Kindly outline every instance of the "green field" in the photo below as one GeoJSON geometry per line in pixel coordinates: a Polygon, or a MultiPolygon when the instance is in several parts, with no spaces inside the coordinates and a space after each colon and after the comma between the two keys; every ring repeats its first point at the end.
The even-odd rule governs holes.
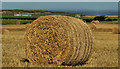
{"type": "Polygon", "coordinates": [[[17,21],[20,21],[21,25],[22,24],[32,23],[34,21],[32,20],[25,20],[13,19],[2,19],[2,25],[15,24],[16,24],[17,21]]]}

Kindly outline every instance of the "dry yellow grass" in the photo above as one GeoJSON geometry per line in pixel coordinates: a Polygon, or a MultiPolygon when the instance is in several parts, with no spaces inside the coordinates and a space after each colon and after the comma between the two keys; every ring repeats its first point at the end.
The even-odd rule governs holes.
{"type": "Polygon", "coordinates": [[[112,29],[110,28],[96,28],[96,30],[94,31],[99,32],[112,32],[112,29]]]}
{"type": "Polygon", "coordinates": [[[112,30],[113,34],[120,34],[120,28],[118,27],[114,27],[112,30]]]}
{"type": "Polygon", "coordinates": [[[98,28],[102,28],[107,29],[105,28],[109,29],[107,28],[111,29],[115,27],[118,27],[118,24],[97,24],[96,27],[98,28]]]}
{"type": "Polygon", "coordinates": [[[94,30],[92,31],[96,30],[96,25],[94,23],[90,23],[92,24],[89,24],[89,27],[92,29],[90,30],[94,30]]]}
{"type": "Polygon", "coordinates": [[[9,30],[5,29],[1,29],[3,30],[0,30],[0,33],[2,33],[2,35],[5,34],[9,34],[9,30]]]}
{"type": "Polygon", "coordinates": [[[2,28],[25,28],[25,25],[23,24],[21,25],[2,25],[2,28]]]}
{"type": "Polygon", "coordinates": [[[8,30],[11,31],[23,31],[27,29],[25,28],[3,28],[8,30]]]}
{"type": "MultiPolygon", "coordinates": [[[[95,25],[94,27],[93,25],[93,30],[95,26],[96,27],[96,29],[92,31],[101,32],[112,32],[112,30],[114,27],[118,27],[118,24],[95,24],[95,25]]],[[[91,24],[92,23],[88,24],[91,28],[92,27],[91,24]]]]}

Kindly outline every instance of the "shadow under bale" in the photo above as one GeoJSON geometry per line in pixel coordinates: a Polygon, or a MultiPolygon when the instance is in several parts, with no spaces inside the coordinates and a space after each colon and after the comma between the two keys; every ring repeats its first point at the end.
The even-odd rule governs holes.
{"type": "Polygon", "coordinates": [[[60,65],[64,62],[64,65],[72,65],[72,66],[76,65],[80,65],[81,63],[85,63],[90,57],[91,56],[91,52],[93,44],[93,37],[90,29],[86,23],[85,23],[81,20],[73,17],[58,15],[50,15],[48,16],[42,16],[35,20],[27,29],[25,37],[26,44],[25,45],[27,58],[31,63],[33,65],[37,65],[41,67],[48,67],[60,65]]]}

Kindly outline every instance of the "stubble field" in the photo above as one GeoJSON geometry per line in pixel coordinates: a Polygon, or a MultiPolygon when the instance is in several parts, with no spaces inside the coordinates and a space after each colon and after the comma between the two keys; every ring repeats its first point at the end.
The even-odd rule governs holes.
{"type": "MultiPolygon", "coordinates": [[[[102,32],[98,31],[93,31],[94,39],[94,44],[91,58],[90,59],[87,63],[81,66],[75,66],[78,67],[114,67],[118,66],[118,34],[113,34],[112,32],[100,31],[102,32]]],[[[25,30],[20,30],[22,31],[18,30],[19,31],[15,30],[12,30],[8,32],[7,33],[2,35],[2,56],[3,54],[2,59],[3,67],[24,67],[31,66],[27,63],[22,62],[20,61],[24,58],[26,58],[24,46],[25,42],[24,40],[25,30]]],[[[116,27],[119,25],[115,24],[99,24],[95,26],[98,28],[110,28],[110,29],[114,27],[116,27]]],[[[25,28],[25,26],[23,25],[4,25],[3,28],[25,28]]]]}

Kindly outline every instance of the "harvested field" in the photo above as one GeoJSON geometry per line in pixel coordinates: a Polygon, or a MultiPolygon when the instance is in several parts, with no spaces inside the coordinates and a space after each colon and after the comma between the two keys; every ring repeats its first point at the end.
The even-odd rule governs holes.
{"type": "Polygon", "coordinates": [[[111,29],[115,27],[118,27],[118,24],[97,24],[96,27],[99,28],[110,28],[111,29]]]}
{"type": "MultiPolygon", "coordinates": [[[[100,32],[112,32],[112,31],[114,27],[118,27],[118,24],[95,24],[97,25],[93,26],[97,28],[93,31],[100,32]]],[[[91,28],[91,24],[87,24],[90,26],[91,28]]]]}
{"type": "Polygon", "coordinates": [[[5,29],[9,30],[10,31],[25,31],[26,30],[25,26],[26,28],[26,25],[2,25],[2,28],[5,29]]]}
{"type": "Polygon", "coordinates": [[[12,31],[23,31],[27,29],[25,28],[6,28],[7,30],[12,31]]]}
{"type": "Polygon", "coordinates": [[[113,34],[120,34],[120,28],[118,27],[114,27],[112,30],[113,34]]]}
{"type": "Polygon", "coordinates": [[[0,30],[0,34],[3,34],[1,35],[5,34],[9,34],[9,30],[5,29],[1,29],[3,30],[0,30]]]}
{"type": "Polygon", "coordinates": [[[96,28],[95,32],[96,31],[101,32],[112,32],[112,29],[110,28],[96,28]]]}
{"type": "Polygon", "coordinates": [[[95,24],[94,23],[90,23],[92,24],[89,24],[90,29],[94,31],[95,30],[97,29],[95,24]]]}
{"type": "Polygon", "coordinates": [[[2,28],[25,28],[25,25],[2,25],[2,28]]]}
{"type": "MultiPolygon", "coordinates": [[[[120,34],[113,34],[111,30],[111,32],[109,31],[104,31],[98,32],[100,31],[94,31],[93,34],[95,38],[93,47],[93,51],[92,56],[91,56],[89,61],[85,64],[81,66],[75,66],[78,67],[114,67],[118,66],[118,35],[120,34]]],[[[27,63],[25,63],[20,61],[24,58],[26,58],[25,49],[24,43],[25,45],[24,39],[24,35],[26,31],[24,30],[22,31],[10,31],[9,35],[4,34],[2,38],[2,43],[3,55],[2,59],[3,67],[29,67],[32,65],[27,63]]],[[[112,28],[118,26],[117,24],[99,24],[95,26],[98,28],[112,28]]],[[[17,27],[25,28],[25,26],[23,25],[4,25],[3,28],[19,28],[17,27]]],[[[61,65],[59,66],[61,67],[65,67],[67,66],[61,65]]],[[[39,68],[39,65],[35,65],[38,66],[39,68]]]]}

